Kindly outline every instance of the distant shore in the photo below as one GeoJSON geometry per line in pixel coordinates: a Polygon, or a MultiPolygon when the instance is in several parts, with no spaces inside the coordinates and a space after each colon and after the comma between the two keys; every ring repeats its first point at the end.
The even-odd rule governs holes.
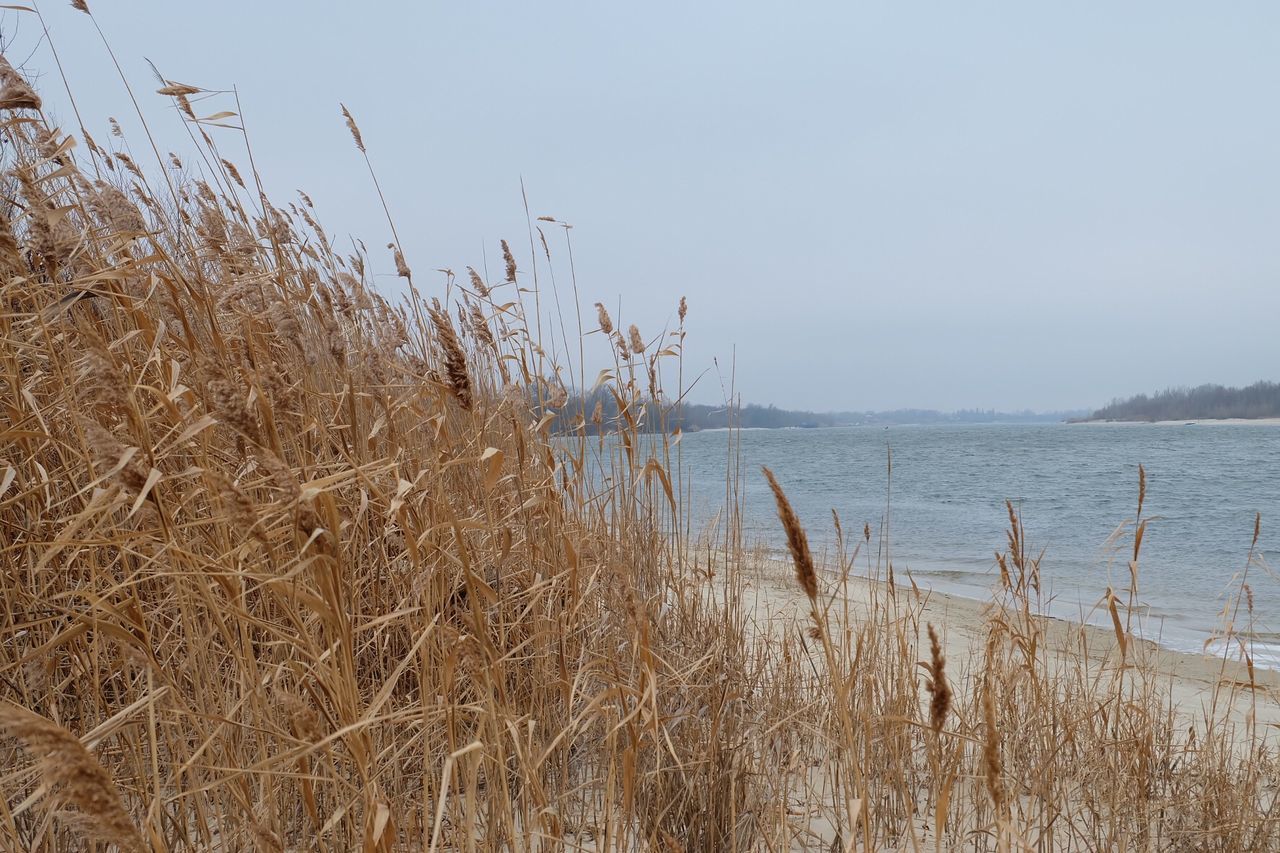
{"type": "Polygon", "coordinates": [[[1099,419],[1068,421],[1071,425],[1097,426],[1102,425],[1131,426],[1151,425],[1164,426],[1201,425],[1253,425],[1280,426],[1280,417],[1251,419],[1239,418],[1216,419],[1208,418],[1195,418],[1183,420],[1140,421],[1134,420],[1105,420],[1099,419]]]}

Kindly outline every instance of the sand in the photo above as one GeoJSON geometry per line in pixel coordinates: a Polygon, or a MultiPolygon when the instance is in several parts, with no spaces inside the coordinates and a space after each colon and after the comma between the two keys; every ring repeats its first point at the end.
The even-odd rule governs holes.
{"type": "MultiPolygon", "coordinates": [[[[1252,682],[1245,663],[1206,654],[1192,654],[1166,649],[1148,641],[1130,639],[1151,653],[1156,671],[1167,681],[1169,694],[1177,713],[1190,725],[1201,725],[1214,699],[1216,686],[1218,703],[1229,702],[1240,720],[1253,711],[1259,724],[1280,727],[1280,672],[1255,667],[1252,682]]],[[[808,603],[796,585],[790,562],[763,555],[757,555],[749,572],[744,597],[759,625],[773,631],[793,630],[796,622],[807,625],[808,603]]],[[[941,634],[948,660],[961,666],[979,655],[985,638],[985,622],[991,603],[921,588],[925,601],[922,622],[932,622],[941,634]]],[[[1084,624],[1091,659],[1114,664],[1116,639],[1112,630],[1084,624]]],[[[1044,617],[1051,647],[1056,647],[1075,636],[1082,626],[1064,619],[1044,617]]],[[[852,613],[865,612],[870,598],[872,582],[862,578],[850,578],[848,597],[852,613]]],[[[899,583],[897,589],[899,595],[911,594],[910,586],[899,583]]],[[[917,647],[927,649],[927,639],[917,647]]],[[[886,588],[881,582],[882,597],[886,588]]]]}

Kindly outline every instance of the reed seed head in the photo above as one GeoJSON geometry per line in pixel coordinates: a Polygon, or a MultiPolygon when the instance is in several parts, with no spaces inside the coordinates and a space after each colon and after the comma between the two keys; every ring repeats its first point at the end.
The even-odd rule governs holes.
{"type": "Polygon", "coordinates": [[[10,64],[4,57],[0,56],[0,109],[18,110],[23,109],[40,110],[42,105],[41,99],[27,82],[10,64]]]}
{"type": "Polygon", "coordinates": [[[99,180],[94,182],[91,192],[88,197],[88,205],[92,213],[115,233],[124,236],[140,235],[147,232],[147,224],[141,212],[120,189],[103,181],[99,180]]]}
{"type": "Polygon", "coordinates": [[[796,580],[811,602],[816,602],[818,591],[817,573],[806,535],[797,515],[773,473],[768,467],[762,467],[775,498],[778,515],[787,538],[788,546],[794,564],[796,580]]]}
{"type": "Polygon", "coordinates": [[[986,786],[998,817],[1004,814],[1005,794],[1002,778],[1002,762],[994,691],[990,674],[984,678],[984,683],[982,700],[983,704],[984,724],[983,758],[986,786]]]}
{"type": "Polygon", "coordinates": [[[156,90],[158,94],[174,97],[195,95],[203,91],[197,87],[184,84],[168,82],[164,87],[156,90]]]}
{"type": "Polygon", "coordinates": [[[443,379],[463,409],[470,410],[473,404],[472,386],[467,367],[465,352],[447,313],[437,305],[428,310],[437,334],[437,342],[443,355],[445,370],[443,379]]]}
{"type": "Polygon", "coordinates": [[[603,303],[598,302],[594,304],[598,313],[598,322],[600,330],[607,335],[613,332],[613,324],[609,314],[603,303]]]}
{"type": "Polygon", "coordinates": [[[109,774],[93,754],[70,732],[61,726],[24,708],[7,703],[0,706],[0,730],[21,743],[26,751],[35,758],[44,783],[61,806],[75,808],[73,812],[61,812],[64,819],[68,818],[85,839],[116,845],[125,850],[140,851],[146,849],[109,774]]]}
{"type": "Polygon", "coordinates": [[[353,139],[358,149],[362,154],[367,153],[362,138],[360,131],[353,117],[344,104],[340,104],[341,110],[353,139]]]}
{"type": "Polygon", "coordinates": [[[496,343],[490,327],[479,306],[473,303],[469,307],[470,326],[478,341],[489,347],[495,347],[496,343]]]}
{"type": "Polygon", "coordinates": [[[400,249],[392,243],[388,243],[387,247],[393,250],[394,261],[398,277],[411,279],[411,272],[400,249]]]}
{"type": "Polygon", "coordinates": [[[506,281],[512,283],[516,283],[517,270],[516,261],[507,241],[504,239],[500,241],[505,264],[505,269],[506,281]]]}
{"type": "Polygon", "coordinates": [[[926,628],[930,642],[930,662],[928,666],[930,677],[928,688],[931,695],[930,710],[930,726],[936,733],[941,731],[950,708],[952,699],[952,692],[945,673],[946,659],[942,652],[940,641],[933,625],[929,623],[926,628]]]}
{"type": "Polygon", "coordinates": [[[247,188],[245,183],[236,166],[229,160],[224,158],[220,161],[231,177],[240,187],[247,188]]]}
{"type": "Polygon", "coordinates": [[[1143,465],[1139,464],[1138,468],[1139,472],[1139,492],[1137,516],[1141,518],[1146,492],[1146,480],[1145,469],[1143,465]]]}

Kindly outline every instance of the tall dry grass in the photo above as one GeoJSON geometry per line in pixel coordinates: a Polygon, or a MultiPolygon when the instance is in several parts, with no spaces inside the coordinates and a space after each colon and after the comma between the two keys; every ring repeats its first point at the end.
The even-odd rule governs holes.
{"type": "MultiPolygon", "coordinates": [[[[781,482],[771,479],[793,548],[804,618],[775,626],[759,619],[744,591],[771,563],[741,543],[737,499],[741,460],[729,448],[724,528],[695,537],[683,496],[677,444],[642,421],[666,374],[681,384],[685,301],[674,328],[648,339],[598,306],[598,327],[575,333],[607,337],[614,361],[601,376],[621,414],[601,430],[555,421],[584,364],[555,361],[525,260],[503,243],[504,281],[486,283],[478,273],[421,286],[393,230],[386,253],[338,252],[307,195],[277,207],[219,145],[242,140],[191,109],[198,88],[166,81],[158,96],[177,104],[203,178],[182,178],[174,154],[144,169],[108,135],[66,134],[49,119],[27,80],[1,66],[0,399],[4,409],[0,447],[0,848],[48,851],[110,845],[129,850],[477,850],[1102,849],[1264,849],[1277,846],[1273,748],[1265,728],[1240,717],[1232,683],[1202,718],[1184,726],[1151,655],[1128,620],[1137,592],[1108,595],[1116,636],[1099,654],[1094,632],[1054,629],[1040,615],[1039,567],[1016,516],[1000,563],[1004,583],[968,659],[946,659],[932,626],[921,643],[925,593],[881,578],[893,567],[871,556],[872,534],[841,543],[832,572],[819,572],[781,482]],[[408,296],[394,304],[371,286],[373,266],[394,268],[408,296]],[[875,579],[858,598],[856,572],[875,579]]],[[[359,154],[369,158],[355,118],[342,107],[359,154]]],[[[1134,586],[1143,529],[1140,519],[1133,540],[1134,586]]]]}

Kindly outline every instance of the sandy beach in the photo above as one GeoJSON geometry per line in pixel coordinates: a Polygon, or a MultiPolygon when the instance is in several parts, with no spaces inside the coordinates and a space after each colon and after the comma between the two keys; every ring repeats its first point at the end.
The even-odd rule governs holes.
{"type": "MultiPolygon", "coordinates": [[[[1201,725],[1215,703],[1230,703],[1236,720],[1246,723],[1252,713],[1257,724],[1280,728],[1280,672],[1256,667],[1252,671],[1234,655],[1229,659],[1208,654],[1193,654],[1170,650],[1150,641],[1131,638],[1127,641],[1142,650],[1144,663],[1150,664],[1167,691],[1169,701],[1188,725],[1201,725]]],[[[980,658],[993,603],[919,587],[923,603],[920,635],[927,621],[938,629],[947,657],[963,680],[971,676],[980,658]]],[[[808,602],[797,587],[790,562],[767,555],[758,555],[749,571],[744,595],[758,624],[772,631],[785,631],[808,625],[808,602]]],[[[1112,630],[1053,617],[1041,617],[1052,649],[1070,648],[1073,656],[1087,649],[1088,658],[1108,668],[1119,664],[1116,637],[1112,630]]],[[[882,601],[889,591],[888,584],[851,576],[846,590],[852,619],[867,612],[875,589],[882,601]]],[[[916,595],[910,584],[898,580],[893,591],[900,596],[916,595]]],[[[928,638],[918,636],[918,647],[923,658],[928,638]]],[[[831,607],[838,609],[843,604],[837,598],[831,607]]],[[[834,579],[830,571],[824,577],[834,579]]]]}

